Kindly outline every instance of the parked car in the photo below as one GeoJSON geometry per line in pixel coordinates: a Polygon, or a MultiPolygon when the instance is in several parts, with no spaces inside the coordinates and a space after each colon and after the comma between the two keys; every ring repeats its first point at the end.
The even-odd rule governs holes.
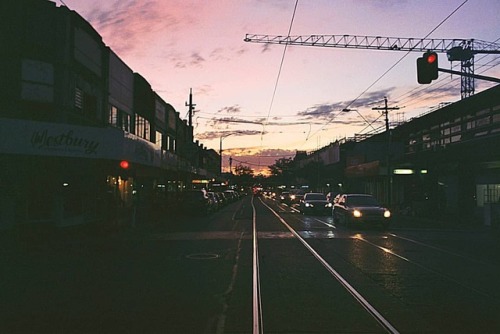
{"type": "Polygon", "coordinates": [[[205,215],[210,212],[210,203],[209,199],[205,190],[189,190],[180,193],[180,208],[183,213],[192,214],[205,215]]]}
{"type": "Polygon", "coordinates": [[[337,203],[333,205],[332,215],[335,222],[339,222],[344,224],[347,226],[358,223],[362,223],[370,225],[379,224],[386,228],[390,224],[391,218],[391,212],[386,208],[382,207],[372,195],[366,194],[342,194],[339,198],[337,203]]]}
{"type": "Polygon", "coordinates": [[[233,190],[225,190],[224,193],[229,202],[235,202],[238,198],[238,194],[233,190]]]}
{"type": "Polygon", "coordinates": [[[208,192],[206,193],[209,200],[209,211],[214,212],[218,210],[222,205],[214,192],[208,192]]]}
{"type": "Polygon", "coordinates": [[[328,202],[326,196],[322,193],[306,193],[303,199],[300,204],[300,211],[304,214],[330,214],[332,207],[332,203],[328,202]]]}
{"type": "Polygon", "coordinates": [[[337,200],[340,198],[340,194],[334,193],[335,192],[330,192],[326,195],[327,201],[333,204],[334,204],[339,201],[337,200]]]}

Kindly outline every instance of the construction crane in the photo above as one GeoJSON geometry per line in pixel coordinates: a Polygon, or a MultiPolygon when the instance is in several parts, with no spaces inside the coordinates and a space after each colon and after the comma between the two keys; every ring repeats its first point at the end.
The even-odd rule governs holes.
{"type": "Polygon", "coordinates": [[[474,39],[434,39],[387,37],[373,36],[339,35],[309,35],[289,36],[246,34],[244,41],[253,43],[276,44],[308,46],[340,48],[349,49],[360,49],[394,51],[402,51],[411,52],[415,51],[422,52],[430,51],[446,53],[449,61],[461,61],[461,99],[474,95],[474,54],[500,54],[500,44],[474,39]]]}

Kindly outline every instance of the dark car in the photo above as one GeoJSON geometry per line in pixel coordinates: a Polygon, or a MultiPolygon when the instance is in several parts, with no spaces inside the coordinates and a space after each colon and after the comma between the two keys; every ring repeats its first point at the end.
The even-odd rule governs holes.
{"type": "Polygon", "coordinates": [[[364,223],[370,225],[379,224],[386,228],[390,223],[391,217],[391,212],[386,208],[382,207],[372,195],[366,194],[342,194],[339,198],[337,203],[334,204],[332,212],[334,221],[343,223],[347,226],[357,223],[364,223]]]}
{"type": "Polygon", "coordinates": [[[290,192],[290,201],[289,205],[299,205],[302,200],[305,194],[305,191],[303,190],[293,190],[291,191],[290,192]]]}
{"type": "Polygon", "coordinates": [[[279,199],[281,203],[289,204],[290,202],[290,192],[286,191],[284,191],[280,194],[279,199]]]}
{"type": "Polygon", "coordinates": [[[300,204],[300,211],[304,214],[330,214],[332,207],[332,203],[328,202],[326,196],[322,193],[306,193],[300,204]]]}
{"type": "Polygon", "coordinates": [[[210,201],[205,190],[190,190],[180,193],[180,208],[183,213],[201,215],[207,215],[210,211],[210,201]]]}
{"type": "Polygon", "coordinates": [[[219,200],[215,193],[216,192],[208,192],[206,193],[209,200],[209,211],[214,212],[218,210],[222,205],[219,200]]]}

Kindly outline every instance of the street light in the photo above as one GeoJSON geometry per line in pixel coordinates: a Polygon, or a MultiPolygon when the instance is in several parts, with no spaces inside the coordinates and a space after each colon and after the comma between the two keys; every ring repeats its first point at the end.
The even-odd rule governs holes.
{"type": "Polygon", "coordinates": [[[220,158],[220,173],[222,176],[223,171],[222,164],[222,140],[227,137],[232,135],[235,133],[231,133],[223,135],[220,138],[220,148],[219,152],[220,158]]]}

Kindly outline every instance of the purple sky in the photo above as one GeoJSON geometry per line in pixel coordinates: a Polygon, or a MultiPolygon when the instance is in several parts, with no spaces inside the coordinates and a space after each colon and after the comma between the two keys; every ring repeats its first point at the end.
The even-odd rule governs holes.
{"type": "MultiPolygon", "coordinates": [[[[246,33],[278,35],[288,35],[295,4],[295,0],[219,0],[201,1],[179,0],[124,0],[112,1],[90,0],[64,0],[65,4],[88,20],[103,37],[104,41],[135,71],[144,76],[163,99],[172,104],[184,119],[187,111],[185,104],[192,87],[196,112],[194,118],[196,138],[207,147],[219,150],[221,137],[229,135],[223,139],[224,166],[230,154],[235,159],[233,165],[244,162],[257,171],[273,163],[276,158],[293,155],[296,150],[313,150],[327,145],[334,140],[368,132],[383,125],[383,118],[373,107],[383,106],[384,95],[388,97],[390,106],[400,106],[400,110],[391,114],[391,120],[406,120],[419,115],[442,102],[452,102],[460,99],[460,77],[443,74],[433,85],[418,85],[416,78],[416,60],[422,54],[388,51],[350,50],[297,46],[287,47],[278,81],[284,46],[247,43],[243,41],[246,33]],[[346,106],[357,110],[347,113],[339,112],[346,106]],[[397,65],[381,78],[398,61],[397,65]]],[[[462,4],[465,0],[358,0],[354,1],[332,0],[299,0],[290,35],[326,34],[424,38],[462,4]]],[[[471,38],[493,42],[500,38],[500,0],[469,0],[431,34],[429,38],[471,38]]],[[[499,77],[500,69],[498,56],[476,56],[476,74],[499,77]]],[[[476,80],[476,92],[492,87],[492,83],[476,80]]],[[[440,67],[451,68],[445,54],[439,54],[440,67]]],[[[459,70],[459,64],[454,63],[454,69],[459,70]]]]}

